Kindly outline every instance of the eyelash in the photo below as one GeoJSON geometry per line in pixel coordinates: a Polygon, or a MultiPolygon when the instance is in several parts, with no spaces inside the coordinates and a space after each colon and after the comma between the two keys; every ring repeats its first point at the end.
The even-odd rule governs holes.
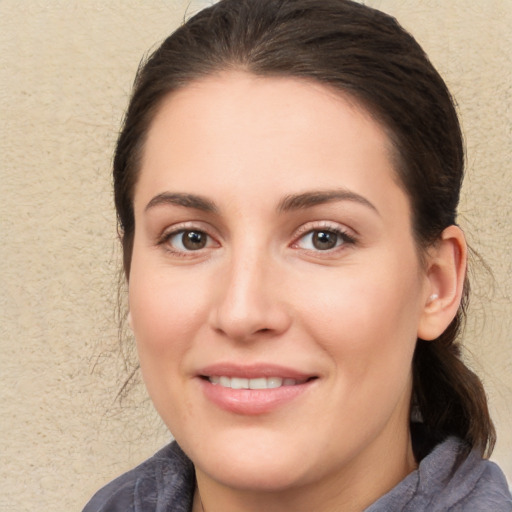
{"type": "MultiPolygon", "coordinates": [[[[320,225],[315,225],[308,223],[299,229],[291,245],[292,248],[301,249],[310,253],[315,253],[320,254],[325,253],[329,254],[342,249],[347,245],[353,245],[357,243],[357,239],[346,231],[338,226],[327,223],[323,223],[320,225]],[[325,249],[326,250],[302,248],[298,244],[308,236],[314,236],[315,233],[323,233],[332,234],[339,238],[334,247],[325,249]]],[[[164,246],[165,250],[176,256],[183,257],[189,257],[195,253],[201,254],[202,250],[210,247],[202,247],[196,250],[178,249],[172,246],[170,242],[173,237],[182,236],[186,233],[198,233],[207,237],[206,244],[211,244],[212,240],[218,247],[219,245],[215,238],[208,234],[206,230],[198,228],[192,225],[176,227],[170,231],[164,232],[157,242],[157,246],[164,246]]]]}

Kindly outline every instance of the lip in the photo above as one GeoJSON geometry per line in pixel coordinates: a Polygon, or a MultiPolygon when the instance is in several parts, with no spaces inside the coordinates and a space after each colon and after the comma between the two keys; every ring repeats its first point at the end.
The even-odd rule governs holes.
{"type": "Polygon", "coordinates": [[[287,367],[271,364],[264,364],[238,365],[230,363],[219,363],[204,367],[197,374],[198,379],[205,397],[211,402],[222,409],[235,414],[252,416],[271,412],[293,401],[308,391],[317,379],[316,375],[307,373],[287,367]],[[261,377],[280,377],[284,379],[293,379],[301,382],[297,384],[269,389],[232,389],[211,383],[207,378],[213,376],[226,376],[251,379],[261,377]]]}
{"type": "Polygon", "coordinates": [[[288,367],[272,364],[263,363],[247,364],[235,364],[225,362],[206,366],[202,368],[197,372],[200,377],[222,375],[240,378],[277,377],[294,379],[299,381],[309,379],[317,375],[307,373],[288,367]]]}

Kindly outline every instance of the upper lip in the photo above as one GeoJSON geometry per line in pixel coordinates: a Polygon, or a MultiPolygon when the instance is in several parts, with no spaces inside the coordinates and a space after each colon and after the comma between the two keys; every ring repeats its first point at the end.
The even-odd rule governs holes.
{"type": "Polygon", "coordinates": [[[315,377],[316,375],[291,368],[279,365],[267,363],[239,364],[228,362],[220,362],[203,367],[198,371],[198,375],[202,377],[221,376],[226,376],[240,378],[247,378],[249,379],[261,377],[278,377],[299,380],[304,380],[315,377]]]}

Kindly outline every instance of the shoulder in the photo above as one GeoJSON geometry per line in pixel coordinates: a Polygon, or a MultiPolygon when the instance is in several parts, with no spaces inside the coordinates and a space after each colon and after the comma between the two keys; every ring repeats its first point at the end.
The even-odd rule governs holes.
{"type": "Polygon", "coordinates": [[[454,483],[460,490],[460,499],[454,504],[453,511],[462,511],[473,510],[477,511],[492,510],[495,512],[512,512],[512,499],[505,476],[499,467],[493,462],[486,460],[482,460],[478,453],[472,452],[461,467],[460,475],[454,474],[454,483]],[[469,476],[465,478],[465,467],[470,470],[469,476]]]}
{"type": "Polygon", "coordinates": [[[416,496],[418,503],[425,503],[425,510],[458,512],[467,511],[475,511],[512,512],[512,500],[504,474],[496,464],[482,458],[477,449],[467,453],[467,447],[461,440],[451,437],[440,443],[426,459],[420,464],[418,486],[416,496]]]}
{"type": "Polygon", "coordinates": [[[405,479],[368,509],[367,512],[380,512],[394,510],[400,510],[404,512],[482,512],[486,511],[501,512],[512,512],[512,500],[504,474],[496,464],[482,458],[477,451],[467,452],[466,446],[459,439],[451,437],[437,445],[431,453],[422,460],[417,470],[410,474],[405,479]]]}
{"type": "Polygon", "coordinates": [[[477,449],[467,453],[466,445],[459,439],[451,437],[439,444],[429,456],[420,464],[418,486],[416,495],[419,503],[427,504],[425,510],[458,512],[467,511],[475,511],[512,512],[512,500],[504,474],[496,464],[482,458],[477,449]]]}
{"type": "Polygon", "coordinates": [[[174,441],[137,467],[115,479],[97,492],[85,507],[83,512],[156,512],[162,510],[172,510],[176,512],[188,512],[191,506],[195,483],[195,479],[193,465],[174,441]]]}

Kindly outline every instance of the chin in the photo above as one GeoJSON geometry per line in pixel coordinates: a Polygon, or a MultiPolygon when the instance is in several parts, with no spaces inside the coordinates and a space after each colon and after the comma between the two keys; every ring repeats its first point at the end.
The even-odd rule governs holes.
{"type": "Polygon", "coordinates": [[[207,449],[196,447],[191,450],[186,447],[182,447],[194,463],[196,470],[206,474],[212,479],[226,486],[247,491],[262,491],[273,492],[283,490],[304,483],[306,470],[305,461],[312,462],[311,457],[304,448],[308,446],[306,442],[290,442],[290,436],[284,436],[275,432],[239,432],[217,435],[215,440],[210,437],[207,449]]]}
{"type": "MultiPolygon", "coordinates": [[[[236,463],[231,465],[227,464],[223,466],[214,465],[209,473],[209,477],[228,487],[250,492],[270,492],[268,493],[283,491],[299,485],[303,484],[303,475],[295,472],[302,467],[298,463],[290,464],[275,461],[268,463],[251,462],[246,460],[240,463],[236,463]]],[[[208,468],[205,468],[207,473],[208,468]]]]}

